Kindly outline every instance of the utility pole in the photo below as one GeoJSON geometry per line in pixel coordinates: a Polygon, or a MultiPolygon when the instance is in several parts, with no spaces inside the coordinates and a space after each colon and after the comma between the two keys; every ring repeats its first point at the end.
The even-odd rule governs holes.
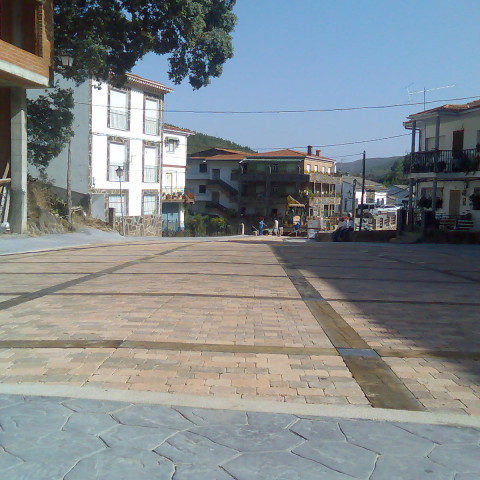
{"type": "Polygon", "coordinates": [[[365,186],[365,180],[366,158],[366,153],[367,152],[363,151],[362,168],[362,188],[361,197],[360,216],[360,220],[359,231],[362,231],[363,225],[364,200],[365,186]]]}
{"type": "Polygon", "coordinates": [[[68,145],[67,168],[66,188],[67,198],[67,219],[70,224],[72,223],[72,201],[71,178],[71,140],[70,138],[68,145]]]}

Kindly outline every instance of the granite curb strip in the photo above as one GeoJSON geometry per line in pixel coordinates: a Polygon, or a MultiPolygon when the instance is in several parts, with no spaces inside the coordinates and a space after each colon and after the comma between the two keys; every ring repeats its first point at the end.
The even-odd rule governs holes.
{"type": "Polygon", "coordinates": [[[372,420],[379,420],[393,422],[408,422],[421,424],[442,425],[453,425],[480,428],[480,415],[468,415],[385,409],[351,405],[298,404],[265,400],[243,399],[237,399],[197,395],[191,395],[144,391],[132,391],[116,389],[108,389],[85,386],[81,387],[54,384],[50,385],[42,385],[35,383],[9,384],[0,384],[0,394],[4,394],[39,397],[59,397],[121,402],[178,407],[203,408],[218,410],[247,411],[337,418],[372,420]]]}

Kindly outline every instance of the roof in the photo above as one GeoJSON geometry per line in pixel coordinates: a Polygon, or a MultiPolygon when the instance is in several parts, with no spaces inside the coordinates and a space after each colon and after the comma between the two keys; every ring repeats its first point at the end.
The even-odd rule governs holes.
{"type": "Polygon", "coordinates": [[[182,135],[193,135],[197,132],[187,129],[185,129],[168,124],[164,124],[164,130],[168,132],[177,134],[182,135]]]}
{"type": "MultiPolygon", "coordinates": [[[[343,177],[342,175],[342,181],[348,183],[353,183],[353,179],[357,181],[357,185],[356,188],[358,189],[362,187],[362,177],[352,176],[348,175],[344,175],[343,177]]],[[[365,179],[365,186],[369,188],[381,189],[385,189],[386,191],[386,187],[380,183],[367,179],[365,179]]]]}
{"type": "Polygon", "coordinates": [[[191,154],[187,157],[190,159],[198,159],[212,161],[234,161],[238,162],[246,158],[249,153],[237,150],[222,148],[217,148],[212,148],[191,154]]]}
{"type": "Polygon", "coordinates": [[[249,154],[247,159],[281,159],[303,159],[307,158],[311,160],[318,160],[331,162],[335,162],[335,160],[322,156],[313,155],[309,155],[305,152],[303,152],[291,149],[282,149],[262,153],[254,154],[249,154]]]}
{"type": "Polygon", "coordinates": [[[480,108],[480,99],[468,103],[462,104],[447,104],[431,109],[412,114],[407,118],[413,118],[413,117],[426,115],[428,116],[435,113],[450,113],[454,114],[457,113],[461,113],[480,108]]]}
{"type": "Polygon", "coordinates": [[[172,92],[174,90],[158,82],[152,80],[146,79],[136,75],[127,72],[127,77],[129,85],[133,85],[151,93],[159,94],[163,94],[172,92]]]}

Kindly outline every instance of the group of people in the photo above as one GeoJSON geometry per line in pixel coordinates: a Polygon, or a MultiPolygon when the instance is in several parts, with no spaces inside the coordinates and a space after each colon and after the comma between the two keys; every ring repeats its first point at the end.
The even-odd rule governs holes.
{"type": "Polygon", "coordinates": [[[353,214],[349,213],[339,221],[337,229],[333,232],[332,237],[332,241],[336,242],[343,241],[349,241],[349,232],[354,230],[354,220],[352,215],[353,214]]]}
{"type": "MultiPolygon", "coordinates": [[[[272,234],[276,236],[280,236],[279,220],[276,217],[273,222],[272,233],[272,234]]],[[[259,223],[259,227],[258,231],[260,236],[264,235],[264,230],[267,226],[264,219],[262,218],[261,218],[259,223]]]]}

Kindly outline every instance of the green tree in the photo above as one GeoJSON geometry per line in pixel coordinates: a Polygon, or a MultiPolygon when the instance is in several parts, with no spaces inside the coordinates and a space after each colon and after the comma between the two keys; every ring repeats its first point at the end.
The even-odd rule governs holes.
{"type": "Polygon", "coordinates": [[[48,166],[50,161],[60,154],[65,145],[73,136],[73,124],[74,116],[72,111],[74,104],[72,89],[62,89],[56,86],[44,95],[40,95],[37,99],[31,100],[27,100],[28,118],[27,126],[28,142],[28,150],[27,157],[29,162],[37,167],[42,171],[48,166]]]}
{"type": "Polygon", "coordinates": [[[233,56],[231,33],[236,23],[236,17],[232,11],[236,0],[56,0],[54,8],[55,22],[55,70],[65,77],[81,82],[91,77],[102,81],[109,80],[118,84],[124,83],[125,76],[144,55],[150,52],[169,56],[169,79],[178,84],[187,77],[193,88],[197,89],[208,84],[211,78],[221,76],[223,64],[233,56]],[[60,60],[61,53],[74,57],[73,67],[62,67],[60,60]]]}
{"type": "Polygon", "coordinates": [[[404,161],[403,156],[395,161],[391,167],[390,171],[380,180],[384,185],[388,186],[400,184],[408,184],[407,179],[403,171],[403,167],[404,161]]]}

